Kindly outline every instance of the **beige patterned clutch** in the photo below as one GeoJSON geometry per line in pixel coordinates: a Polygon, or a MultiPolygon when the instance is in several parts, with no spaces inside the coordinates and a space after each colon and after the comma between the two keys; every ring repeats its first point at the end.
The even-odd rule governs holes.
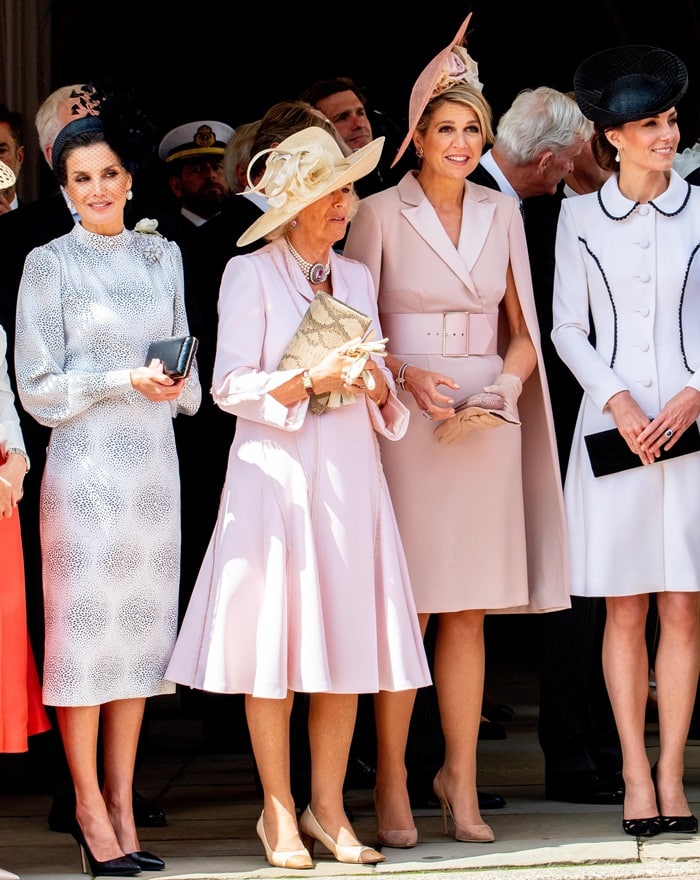
{"type": "MultiPolygon", "coordinates": [[[[356,338],[364,338],[371,325],[371,318],[328,294],[320,292],[315,295],[302,319],[277,368],[281,370],[308,368],[317,365],[331,351],[344,343],[356,338]]],[[[310,410],[317,414],[323,413],[329,404],[330,392],[318,395],[311,395],[310,410]]]]}

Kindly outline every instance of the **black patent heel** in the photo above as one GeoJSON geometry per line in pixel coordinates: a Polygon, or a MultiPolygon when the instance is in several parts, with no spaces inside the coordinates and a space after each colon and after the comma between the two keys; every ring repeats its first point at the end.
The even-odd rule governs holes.
{"type": "Polygon", "coordinates": [[[81,829],[76,821],[70,833],[78,844],[80,852],[82,873],[91,875],[92,877],[107,876],[135,876],[141,872],[141,866],[129,856],[124,855],[116,858],[103,861],[99,861],[94,857],[87,844],[81,829]]]}

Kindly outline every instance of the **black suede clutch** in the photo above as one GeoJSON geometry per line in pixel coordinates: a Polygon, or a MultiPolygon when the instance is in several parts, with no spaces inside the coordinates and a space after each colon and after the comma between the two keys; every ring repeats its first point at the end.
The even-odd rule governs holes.
{"type": "Polygon", "coordinates": [[[159,359],[163,364],[164,373],[172,378],[178,379],[187,377],[190,371],[193,359],[198,347],[198,339],[192,335],[184,337],[174,337],[151,342],[148,348],[145,362],[147,366],[153,358],[159,359]]]}
{"type": "MultiPolygon", "coordinates": [[[[585,441],[594,476],[599,477],[644,465],[639,456],[631,451],[619,431],[617,428],[583,436],[585,441]]],[[[660,456],[655,463],[683,455],[700,451],[700,430],[694,421],[679,438],[670,450],[666,450],[662,447],[660,456]]]]}

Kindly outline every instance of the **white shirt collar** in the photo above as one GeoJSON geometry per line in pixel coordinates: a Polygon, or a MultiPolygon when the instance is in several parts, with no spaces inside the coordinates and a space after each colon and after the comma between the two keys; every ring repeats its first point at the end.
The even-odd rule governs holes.
{"type": "Polygon", "coordinates": [[[184,207],[181,207],[181,215],[196,226],[200,226],[206,223],[208,218],[204,218],[196,214],[184,207]]]}
{"type": "Polygon", "coordinates": [[[269,208],[268,200],[263,195],[258,192],[252,192],[249,186],[241,194],[252,202],[264,213],[269,208]]]}
{"type": "Polygon", "coordinates": [[[519,204],[522,200],[507,179],[493,157],[491,150],[481,155],[480,163],[494,178],[498,184],[501,191],[516,198],[519,204]]]}

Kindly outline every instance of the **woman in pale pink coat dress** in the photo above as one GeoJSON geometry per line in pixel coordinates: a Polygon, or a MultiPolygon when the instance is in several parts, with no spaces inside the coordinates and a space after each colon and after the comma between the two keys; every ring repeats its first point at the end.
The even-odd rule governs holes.
{"type": "Polygon", "coordinates": [[[363,373],[353,379],[347,372],[355,360],[340,346],[319,363],[309,362],[306,369],[279,370],[280,361],[314,295],[323,291],[371,317],[377,340],[381,339],[374,286],[368,267],[335,254],[331,246],[345,235],[348,220],[357,203],[351,183],[377,165],[383,138],[345,158],[331,136],[315,125],[287,138],[270,154],[260,187],[270,194],[270,207],[241,238],[239,245],[267,236],[271,243],[250,254],[233,258],[224,272],[220,292],[218,341],[212,391],[217,405],[238,417],[217,523],[191,598],[168,671],[170,680],[209,691],[245,694],[247,719],[264,794],[264,808],[257,827],[269,863],[286,869],[312,868],[313,841],[320,840],[338,861],[373,864],[385,858],[376,850],[359,844],[344,812],[342,792],[359,693],[403,690],[429,684],[430,678],[403,551],[380,458],[377,434],[391,442],[404,436],[409,418],[381,358],[370,358],[363,373]],[[310,693],[311,801],[297,824],[290,784],[289,720],[294,692],[310,693]],[[309,409],[313,394],[351,394],[348,405],[331,405],[320,415],[309,409]]]}
{"type": "MultiPolygon", "coordinates": [[[[484,617],[486,612],[546,612],[570,607],[562,490],[522,219],[514,198],[464,180],[478,163],[484,143],[492,140],[491,111],[480,90],[473,63],[461,44],[467,21],[452,44],[427,67],[412,92],[409,133],[399,154],[413,138],[421,169],[407,173],[397,186],[363,199],[351,225],[344,253],[369,265],[377,285],[379,310],[390,353],[386,360],[400,389],[399,396],[412,412],[410,426],[401,444],[381,444],[384,464],[406,552],[419,615],[424,629],[430,614],[438,614],[434,674],[445,744],[445,760],[433,783],[447,829],[447,812],[453,817],[457,840],[488,842],[495,836],[480,814],[476,784],[476,751],[484,681],[484,617]],[[456,415],[453,403],[483,390],[495,393],[504,419],[476,406],[456,415]]],[[[381,694],[375,701],[378,740],[376,802],[380,838],[388,845],[410,847],[418,841],[406,787],[405,749],[412,706],[412,694],[381,694]]]]}

